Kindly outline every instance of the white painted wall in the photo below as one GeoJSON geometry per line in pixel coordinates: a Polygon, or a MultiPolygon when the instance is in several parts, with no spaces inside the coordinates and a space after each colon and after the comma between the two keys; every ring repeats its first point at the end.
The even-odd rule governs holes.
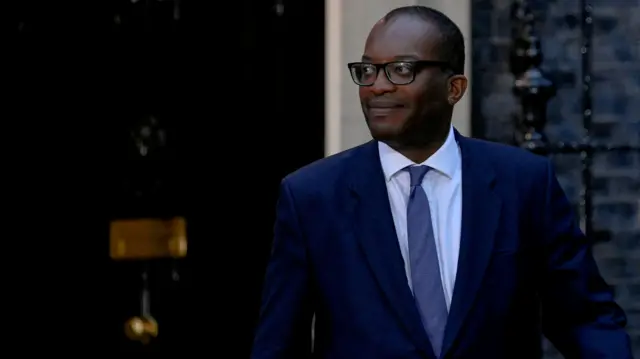
{"type": "MultiPolygon", "coordinates": [[[[372,26],[391,9],[402,6],[419,4],[433,7],[448,15],[460,28],[465,38],[467,48],[466,75],[470,77],[470,68],[471,56],[470,52],[471,22],[470,0],[326,0],[326,10],[325,113],[325,154],[330,155],[363,143],[371,139],[359,103],[357,86],[352,82],[346,66],[348,62],[360,60],[366,38],[372,26]]],[[[453,121],[455,127],[464,135],[471,135],[471,97],[469,93],[456,105],[453,121]]]]}

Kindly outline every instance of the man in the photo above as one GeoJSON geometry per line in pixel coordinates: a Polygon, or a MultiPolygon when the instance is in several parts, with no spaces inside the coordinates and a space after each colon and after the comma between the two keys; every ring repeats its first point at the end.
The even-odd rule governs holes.
{"type": "Polygon", "coordinates": [[[262,310],[252,353],[252,359],[298,359],[310,356],[310,323],[315,313],[314,357],[335,359],[418,358],[539,358],[541,351],[540,333],[544,333],[567,358],[631,358],[629,339],[623,329],[626,319],[598,271],[586,239],[577,226],[569,204],[558,183],[549,161],[517,148],[466,138],[451,128],[452,109],[468,89],[464,69],[464,40],[457,26],[443,14],[427,7],[413,6],[393,10],[374,26],[367,40],[361,62],[348,64],[352,77],[359,90],[362,107],[373,141],[311,164],[283,179],[278,205],[272,256],[267,270],[262,310]]]}

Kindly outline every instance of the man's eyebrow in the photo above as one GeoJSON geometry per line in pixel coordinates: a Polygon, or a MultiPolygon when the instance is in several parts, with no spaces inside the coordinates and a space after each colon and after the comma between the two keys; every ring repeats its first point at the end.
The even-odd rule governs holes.
{"type": "Polygon", "coordinates": [[[420,58],[419,56],[413,55],[399,55],[394,57],[395,60],[419,60],[420,58]]]}
{"type": "MultiPolygon", "coordinates": [[[[397,61],[404,60],[417,60],[421,59],[417,56],[415,55],[404,54],[406,55],[398,55],[393,57],[393,59],[397,61]]],[[[367,62],[371,62],[372,60],[372,58],[367,55],[363,55],[362,57],[362,61],[367,62]]]]}

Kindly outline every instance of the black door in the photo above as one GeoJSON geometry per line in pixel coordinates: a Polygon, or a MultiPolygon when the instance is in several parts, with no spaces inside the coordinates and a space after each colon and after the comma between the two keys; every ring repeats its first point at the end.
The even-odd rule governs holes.
{"type": "Polygon", "coordinates": [[[124,0],[85,2],[24,2],[6,22],[17,43],[12,49],[16,115],[5,124],[6,134],[29,134],[32,146],[24,151],[23,137],[9,136],[3,144],[21,165],[43,169],[40,173],[16,173],[14,187],[29,194],[19,200],[33,204],[40,225],[29,228],[47,239],[65,234],[67,241],[24,239],[25,248],[39,247],[38,276],[20,277],[19,284],[36,280],[40,296],[15,304],[43,307],[33,318],[48,317],[38,336],[72,351],[101,352],[194,352],[237,353],[231,357],[246,358],[257,314],[264,267],[269,253],[278,185],[285,174],[323,156],[324,129],[324,5],[322,1],[287,2],[249,1],[221,4],[187,1],[124,0]],[[189,251],[186,259],[137,262],[114,262],[109,257],[108,235],[109,221],[120,218],[185,216],[188,226],[189,251]],[[139,314],[143,272],[147,273],[151,312],[159,324],[159,337],[144,347],[124,336],[124,321],[139,314]],[[163,137],[155,161],[140,160],[139,151],[131,137],[147,125],[163,137]],[[140,197],[140,187],[151,194],[140,197]]]}

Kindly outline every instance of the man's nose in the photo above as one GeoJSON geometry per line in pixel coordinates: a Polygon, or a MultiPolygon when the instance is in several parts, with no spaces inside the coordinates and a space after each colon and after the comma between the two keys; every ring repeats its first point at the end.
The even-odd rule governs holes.
{"type": "Polygon", "coordinates": [[[395,89],[395,85],[390,82],[388,78],[384,69],[380,69],[377,74],[376,80],[371,87],[372,92],[377,95],[393,91],[395,89]]]}

